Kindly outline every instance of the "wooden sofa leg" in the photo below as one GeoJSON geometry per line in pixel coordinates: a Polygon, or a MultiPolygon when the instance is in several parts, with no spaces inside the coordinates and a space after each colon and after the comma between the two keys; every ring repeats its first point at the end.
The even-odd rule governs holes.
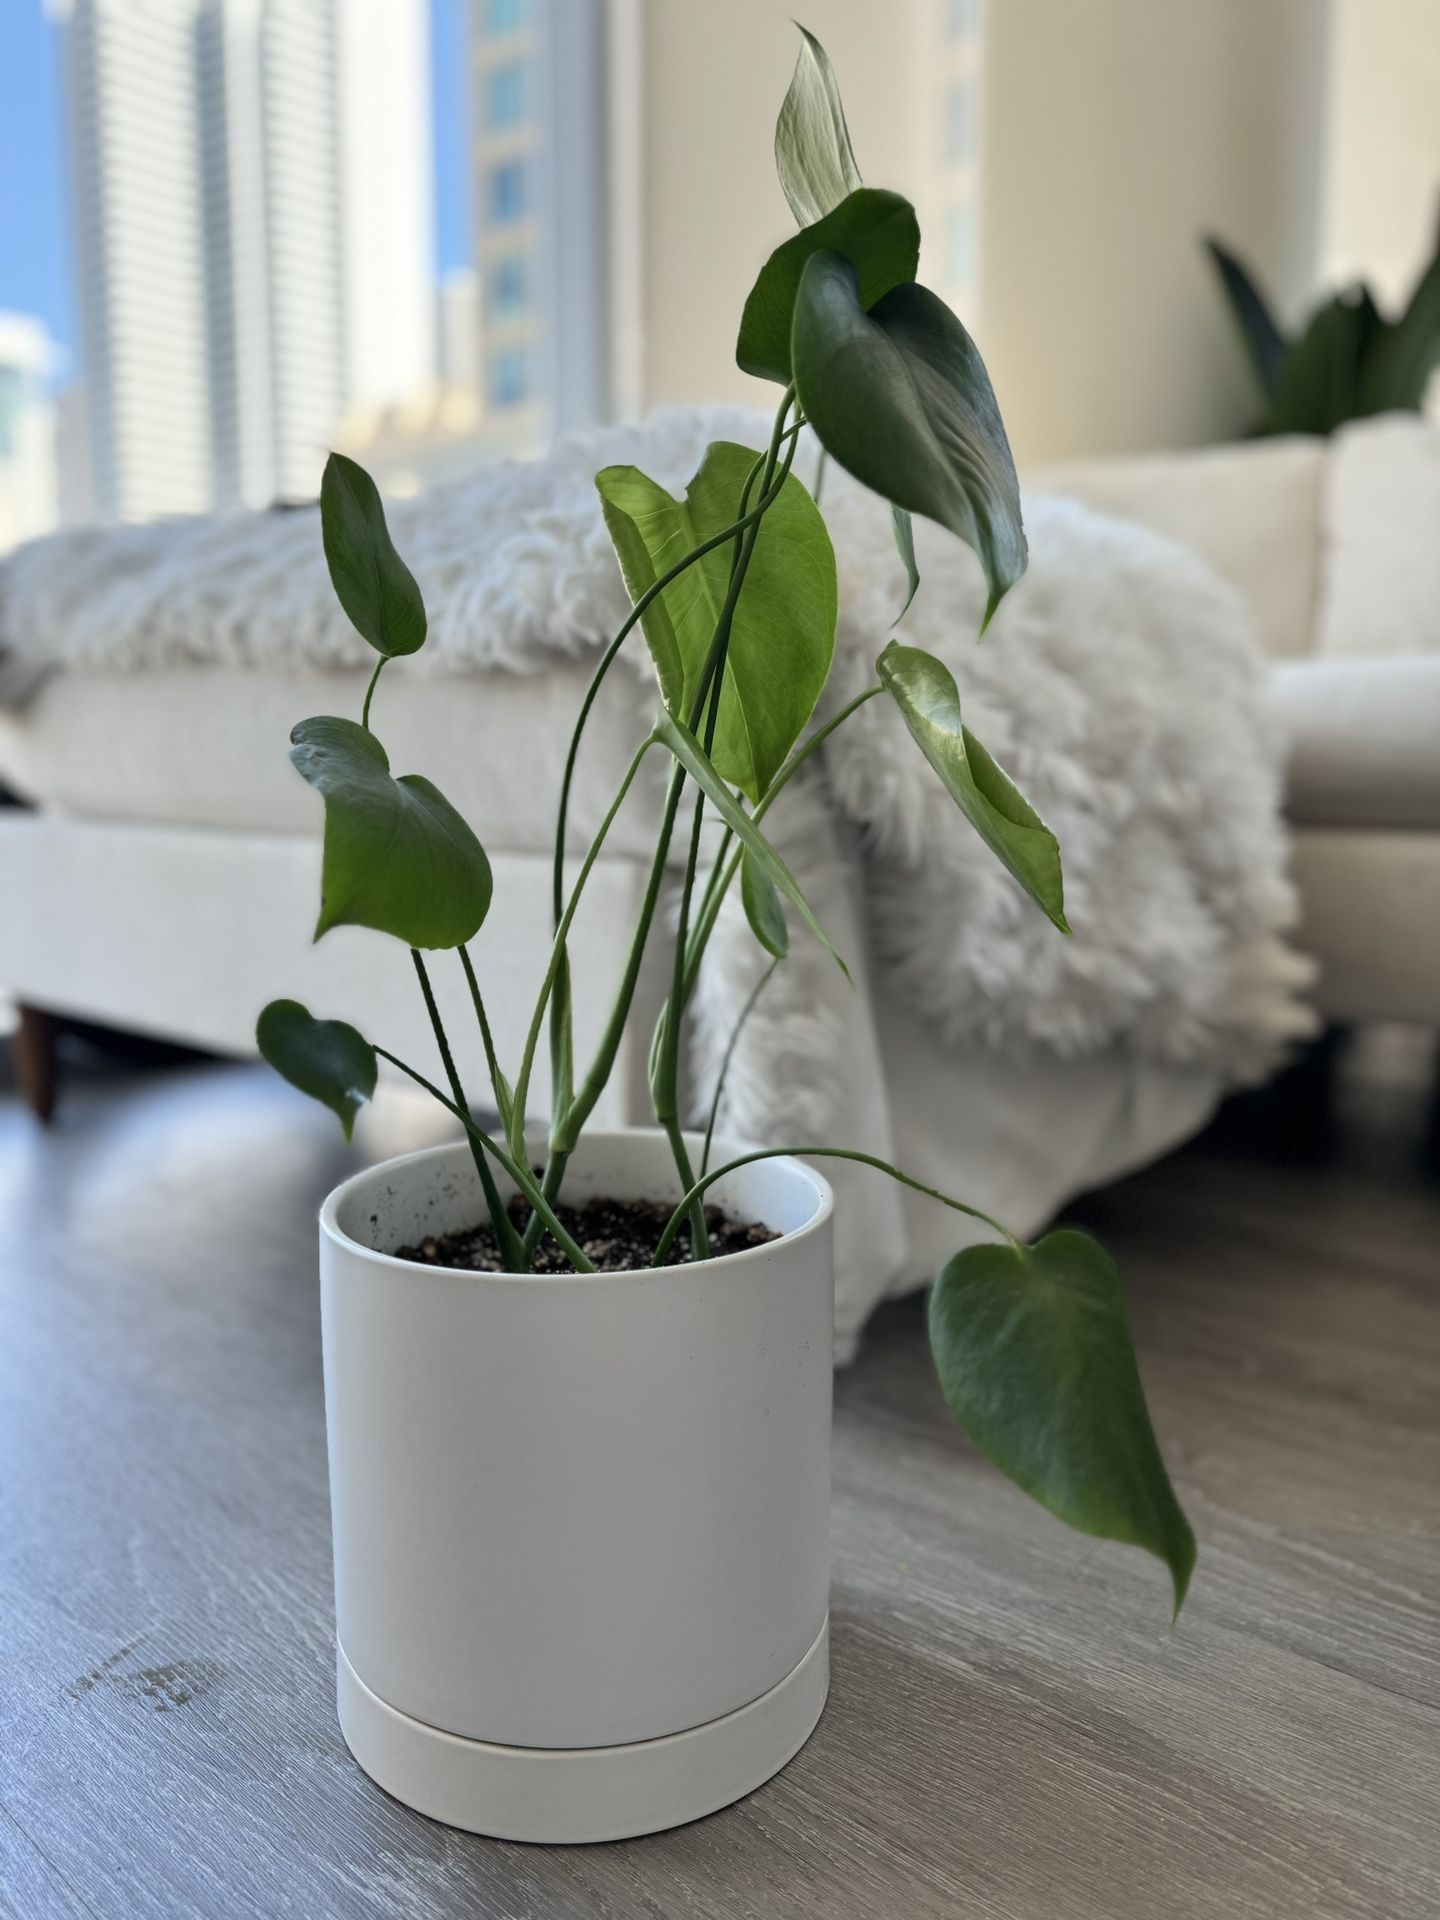
{"type": "Polygon", "coordinates": [[[57,1089],[57,1024],[51,1015],[39,1009],[22,1004],[19,1009],[19,1025],[14,1044],[16,1078],[21,1095],[40,1121],[48,1122],[53,1114],[57,1089]]]}

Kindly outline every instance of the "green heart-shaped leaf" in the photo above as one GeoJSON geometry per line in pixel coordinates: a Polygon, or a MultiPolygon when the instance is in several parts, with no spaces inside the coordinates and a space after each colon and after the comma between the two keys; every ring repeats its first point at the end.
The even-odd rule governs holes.
{"type": "Polygon", "coordinates": [[[1171,1487],[1146,1407],[1116,1267],[1097,1242],[1077,1230],[1058,1230],[1030,1247],[980,1245],[958,1253],[943,1268],[931,1295],[929,1322],[932,1351],[948,1404],[977,1446],[1013,1481],[1058,1517],[1084,1533],[1141,1546],[1168,1564],[1178,1614],[1197,1556],[1193,1533],[1171,1487]]]}
{"type": "Polygon", "coordinates": [[[314,938],[343,923],[369,927],[423,949],[458,947],[471,939],[485,919],[492,893],[492,874],[483,848],[465,821],[429,781],[418,775],[391,776],[386,750],[372,733],[346,718],[318,717],[301,722],[291,733],[291,759],[300,773],[325,799],[325,822],[321,909],[314,938]]]}
{"type": "Polygon", "coordinates": [[[914,280],[918,266],[920,234],[913,206],[896,193],[860,187],[813,226],[808,227],[771,253],[744,306],[736,352],[737,363],[745,372],[786,385],[791,379],[791,332],[795,301],[806,261],[817,251],[830,249],[845,255],[856,268],[860,303],[867,308],[896,286],[914,280]]]}
{"type": "Polygon", "coordinates": [[[848,978],[850,972],[820,925],[792,873],[767,839],[761,834],[750,815],[737,803],[735,796],[689,730],[672,715],[663,712],[655,725],[654,737],[665,745],[705,794],[762,874],[794,908],[806,925],[832,955],[848,978]]]}
{"type": "Polygon", "coordinates": [[[759,944],[776,959],[785,957],[788,952],[788,924],[776,887],[746,851],[742,858],[741,873],[742,903],[747,920],[759,944]]]}
{"type": "Polygon", "coordinates": [[[386,658],[412,654],[423,645],[428,625],[419,587],[391,542],[379,493],[365,469],[343,455],[332,453],[327,461],[321,485],[321,518],[324,549],[332,583],[343,609],[363,638],[386,658]]]}
{"type": "Polygon", "coordinates": [[[778,177],[798,225],[804,228],[818,221],[863,183],[853,153],[838,85],[823,46],[801,26],[802,43],[792,79],[777,121],[774,148],[778,177]]]}
{"type": "Polygon", "coordinates": [[[377,1078],[377,1059],[372,1047],[354,1027],[342,1022],[316,1020],[301,1003],[291,1000],[277,1000],[264,1007],[256,1026],[257,1045],[263,1058],[293,1086],[326,1106],[339,1117],[347,1141],[351,1138],[356,1113],[373,1095],[377,1078]]]}
{"type": "Polygon", "coordinates": [[[1053,834],[980,742],[963,723],[956,683],[944,664],[924,650],[891,642],[878,657],[877,674],[898,705],[909,731],[967,819],[1005,867],[1062,932],[1070,932],[1064,913],[1063,882],[1059,846],[1053,834]]]}
{"type": "MultiPolygon", "coordinates": [[[[712,759],[725,778],[757,802],[805,727],[828,677],[833,657],[838,600],[834,554],[823,519],[803,485],[791,474],[764,516],[732,622],[712,759]]],[[[596,476],[603,512],[631,598],[637,601],[678,559],[737,520],[746,481],[759,455],[744,447],[724,442],[711,445],[682,502],[634,467],[609,467],[596,476]]],[[[734,546],[728,541],[685,570],[647,609],[641,620],[666,708],[684,722],[695,702],[703,668],[729,588],[734,546]]]]}
{"type": "Polygon", "coordinates": [[[983,361],[965,329],[939,298],[915,283],[897,286],[866,311],[854,265],[840,252],[813,253],[804,268],[795,304],[791,346],[794,381],[807,420],[827,450],[857,478],[897,506],[934,518],[971,546],[981,561],[989,591],[984,625],[1027,562],[1017,478],[1000,413],[983,361]]]}

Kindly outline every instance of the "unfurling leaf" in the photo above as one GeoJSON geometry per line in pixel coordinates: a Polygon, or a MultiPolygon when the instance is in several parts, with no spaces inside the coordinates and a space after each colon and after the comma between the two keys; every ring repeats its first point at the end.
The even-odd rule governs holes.
{"type": "Polygon", "coordinates": [[[801,26],[802,43],[792,79],[778,118],[774,143],[777,174],[798,226],[804,228],[821,219],[863,183],[855,159],[836,79],[823,46],[801,26]]]}
{"type": "MultiPolygon", "coordinates": [[[[833,656],[838,602],[834,554],[823,519],[802,484],[791,474],[763,518],[732,624],[712,758],[723,777],[757,802],[805,727],[828,677],[833,656]]],[[[634,467],[609,467],[596,476],[604,515],[632,601],[636,601],[688,551],[737,521],[747,478],[760,455],[723,441],[710,446],[682,502],[634,467]]],[[[641,619],[666,708],[683,722],[689,718],[729,586],[735,544],[728,540],[685,570],[647,609],[641,619]]],[[[759,479],[751,491],[750,506],[757,502],[759,479]]]]}
{"type": "Polygon", "coordinates": [[[916,278],[921,234],[912,205],[896,193],[861,187],[828,214],[774,251],[759,275],[745,305],[736,350],[737,363],[745,372],[786,385],[791,379],[791,333],[795,301],[806,262],[816,252],[829,249],[845,255],[856,269],[861,304],[867,308],[896,286],[916,278]]]}
{"type": "Polygon", "coordinates": [[[291,762],[325,800],[322,904],[314,938],[343,923],[371,927],[421,949],[458,947],[471,939],[485,919],[492,893],[491,870],[482,846],[464,820],[429,781],[418,775],[392,776],[386,751],[374,734],[346,718],[318,717],[301,722],[292,732],[291,762]]]}
{"type": "Polygon", "coordinates": [[[419,586],[391,542],[380,497],[372,479],[356,462],[333,452],[327,461],[321,486],[321,518],[324,549],[332,583],[343,609],[363,638],[386,658],[412,654],[423,645],[428,625],[419,586]]]}
{"type": "Polygon", "coordinates": [[[958,806],[999,860],[1062,932],[1070,932],[1065,918],[1060,853],[1055,837],[981,743],[963,723],[958,691],[950,671],[929,652],[892,641],[879,656],[876,672],[898,706],[910,732],[958,806]]]}
{"type": "Polygon", "coordinates": [[[1197,1556],[1193,1533],[1172,1489],[1150,1421],[1130,1336],[1118,1274],[1105,1249],[1083,1232],[1061,1229],[1030,1247],[979,1245],[956,1254],[942,1270],[931,1296],[929,1322],[932,1351],[948,1404],[979,1449],[1016,1483],[1058,1517],[1084,1533],[1141,1546],[1167,1563],[1179,1613],[1197,1556]]]}
{"type": "Polygon", "coordinates": [[[742,856],[741,875],[742,903],[747,920],[759,944],[776,959],[784,958],[788,952],[788,926],[782,905],[774,884],[746,851],[742,856]]]}
{"type": "Polygon", "coordinates": [[[343,1022],[315,1020],[303,1005],[293,1000],[276,1000],[267,1005],[257,1021],[256,1038],[261,1056],[293,1086],[326,1106],[339,1117],[347,1141],[351,1138],[356,1113],[373,1095],[377,1078],[377,1059],[372,1047],[355,1028],[343,1022]]]}
{"type": "Polygon", "coordinates": [[[767,880],[790,902],[806,925],[832,955],[848,978],[850,972],[820,925],[792,873],[746,811],[737,802],[731,790],[688,729],[668,713],[662,712],[655,726],[654,737],[665,745],[703,792],[767,880]]]}
{"type": "Polygon", "coordinates": [[[894,536],[897,550],[906,569],[907,579],[907,595],[894,623],[898,625],[913,602],[920,580],[915,548],[912,516],[906,509],[892,504],[891,510],[894,536]]]}
{"type": "Polygon", "coordinates": [[[985,623],[1027,564],[1018,483],[999,409],[981,356],[960,322],[937,296],[917,284],[898,285],[866,312],[853,264],[839,252],[814,253],[805,265],[794,311],[792,363],[797,392],[807,421],[828,451],[857,478],[898,507],[923,514],[952,530],[977,553],[989,587],[985,623]]]}

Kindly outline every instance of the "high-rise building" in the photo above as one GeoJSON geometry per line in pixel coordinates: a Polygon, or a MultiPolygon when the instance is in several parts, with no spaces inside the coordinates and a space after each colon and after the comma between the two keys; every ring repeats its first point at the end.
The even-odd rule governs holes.
{"type": "Polygon", "coordinates": [[[607,417],[611,385],[607,259],[609,211],[606,118],[607,42],[614,8],[603,0],[470,0],[475,256],[481,287],[481,374],[486,415],[519,428],[528,420],[537,436],[607,417]]]}
{"type": "Polygon", "coordinates": [[[426,0],[65,0],[72,174],[93,506],[98,516],[129,518],[314,494],[329,439],[350,406],[395,404],[434,379],[426,0]]]}
{"type": "Polygon", "coordinates": [[[0,552],[47,531],[56,525],[59,511],[55,406],[50,392],[56,353],[42,323],[28,316],[0,312],[0,552]]]}

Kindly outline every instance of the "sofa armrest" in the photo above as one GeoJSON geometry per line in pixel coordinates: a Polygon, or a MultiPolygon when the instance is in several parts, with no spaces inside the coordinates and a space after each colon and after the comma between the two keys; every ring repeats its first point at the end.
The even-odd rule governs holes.
{"type": "Polygon", "coordinates": [[[1391,656],[1275,663],[1270,672],[1274,703],[1289,743],[1286,811],[1298,826],[1440,831],[1440,656],[1391,656]]]}

